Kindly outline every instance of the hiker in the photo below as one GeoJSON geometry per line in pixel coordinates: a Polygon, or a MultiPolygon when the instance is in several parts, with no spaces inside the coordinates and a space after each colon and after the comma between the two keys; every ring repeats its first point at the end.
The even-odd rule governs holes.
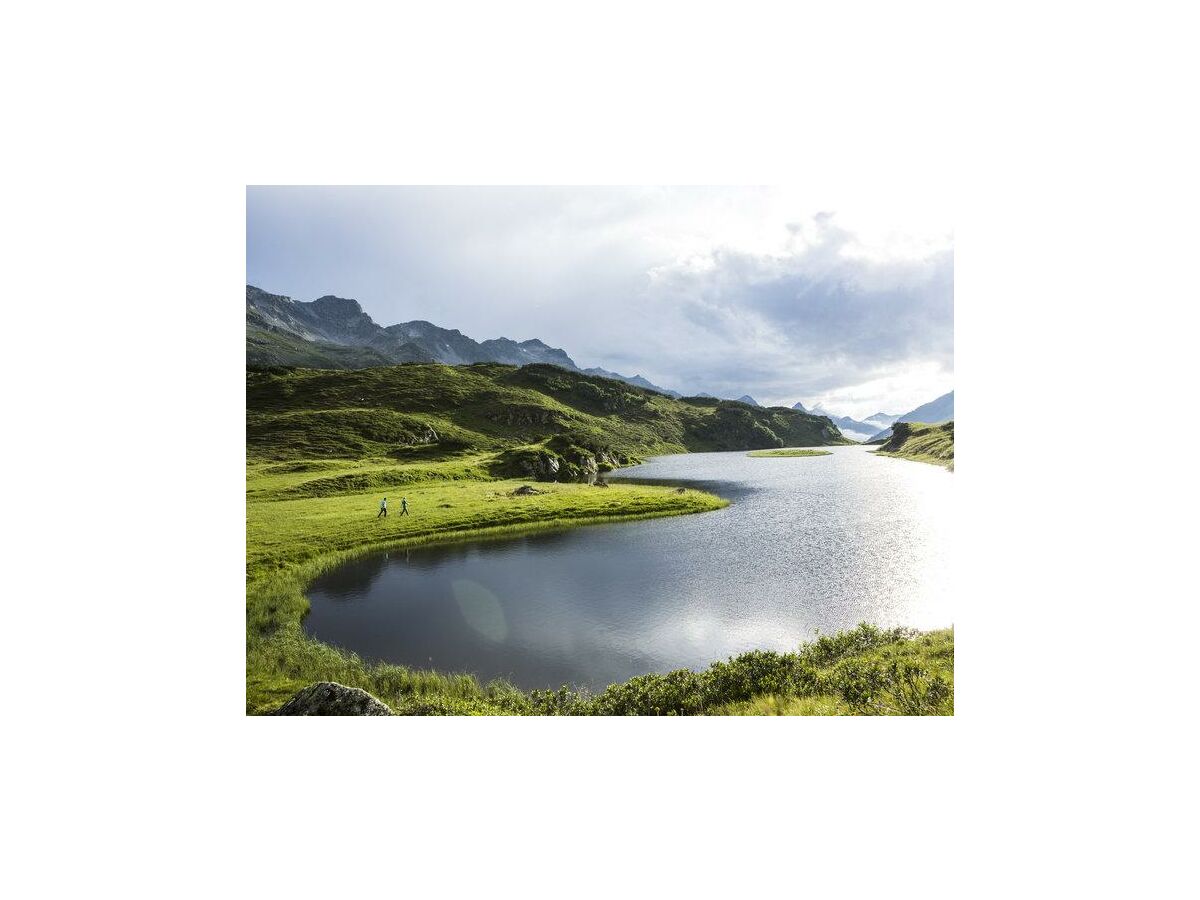
{"type": "Polygon", "coordinates": [[[401,503],[402,505],[401,511],[401,515],[408,515],[408,509],[406,497],[402,497],[401,503]]]}
{"type": "Polygon", "coordinates": [[[381,502],[379,512],[376,518],[383,517],[387,517],[388,513],[387,508],[387,499],[388,498],[384,497],[381,502]]]}

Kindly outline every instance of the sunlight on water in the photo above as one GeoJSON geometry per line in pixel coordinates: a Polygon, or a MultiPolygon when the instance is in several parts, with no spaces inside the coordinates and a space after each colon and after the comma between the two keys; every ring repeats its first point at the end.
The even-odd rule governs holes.
{"type": "Polygon", "coordinates": [[[698,667],[753,648],[787,650],[820,634],[868,621],[881,626],[945,627],[954,623],[949,561],[954,475],[936,466],[875,456],[860,446],[834,448],[831,456],[804,458],[747,458],[742,452],[666,456],[618,474],[623,478],[691,484],[731,498],[726,509],[690,516],[588,527],[497,542],[428,548],[365,558],[322,576],[307,593],[313,605],[304,627],[318,638],[375,659],[511,679],[521,687],[545,687],[568,683],[599,687],[646,672],[698,667]]]}

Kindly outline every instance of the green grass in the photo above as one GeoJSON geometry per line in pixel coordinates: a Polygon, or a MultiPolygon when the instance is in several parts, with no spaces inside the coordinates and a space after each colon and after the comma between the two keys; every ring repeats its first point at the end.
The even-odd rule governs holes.
{"type": "Polygon", "coordinates": [[[827,419],[780,407],[761,408],[735,402],[693,398],[675,399],[615,381],[543,365],[520,367],[486,363],[467,366],[411,364],[346,371],[303,369],[252,369],[247,372],[247,447],[252,457],[275,460],[390,458],[404,462],[457,452],[499,451],[524,446],[543,446],[554,437],[571,446],[628,459],[673,452],[806,447],[849,443],[827,419]]]}
{"type": "Polygon", "coordinates": [[[255,323],[247,321],[247,363],[257,366],[288,365],[305,365],[324,368],[346,369],[388,364],[388,358],[370,348],[344,347],[305,340],[299,337],[261,327],[255,327],[255,323]]]}
{"type": "Polygon", "coordinates": [[[539,484],[539,495],[513,496],[523,480],[482,480],[471,459],[431,470],[426,463],[414,467],[421,477],[410,481],[403,466],[364,463],[299,472],[278,472],[272,464],[250,464],[247,472],[247,711],[265,712],[313,681],[332,680],[367,689],[394,704],[405,698],[434,696],[456,698],[481,696],[479,687],[471,677],[412,671],[395,666],[374,666],[306,637],[299,625],[308,605],[302,591],[318,574],[365,553],[432,542],[502,537],[548,529],[704,511],[723,507],[727,501],[693,489],[680,493],[665,487],[616,484],[603,488],[581,483],[539,484]],[[382,481],[369,492],[302,496],[316,482],[339,483],[345,476],[363,474],[382,481]],[[377,518],[379,497],[389,496],[390,516],[377,518]],[[400,497],[408,499],[410,516],[399,516],[400,497]]]}
{"type": "Polygon", "coordinates": [[[750,451],[746,455],[750,457],[780,458],[825,456],[832,455],[830,451],[793,448],[785,448],[783,449],[750,451]]]}
{"type": "Polygon", "coordinates": [[[514,489],[535,479],[496,477],[516,467],[552,459],[561,465],[556,477],[576,478],[654,453],[767,446],[795,445],[845,442],[826,420],[782,409],[757,410],[742,404],[699,398],[680,400],[546,366],[441,366],[421,364],[352,371],[252,370],[247,372],[247,713],[266,713],[314,681],[330,680],[367,690],[403,714],[816,714],[952,712],[952,635],[862,629],[819,641],[792,654],[750,653],[695,673],[686,670],[637,678],[594,695],[567,690],[523,692],[504,682],[481,683],[473,676],[372,663],[307,637],[300,623],[309,606],[303,592],[317,575],[363,554],[426,543],[501,538],[541,530],[709,511],[727,502],[704,492],[634,484],[599,486],[579,481],[542,480],[535,495],[517,496],[514,489]],[[381,496],[389,497],[390,517],[376,517],[381,496]],[[399,516],[400,497],[408,499],[410,516],[399,516]]]}
{"type": "Polygon", "coordinates": [[[954,422],[950,422],[934,425],[922,423],[896,423],[892,426],[893,434],[875,453],[880,455],[940,465],[952,470],[954,466],[954,422]]]}

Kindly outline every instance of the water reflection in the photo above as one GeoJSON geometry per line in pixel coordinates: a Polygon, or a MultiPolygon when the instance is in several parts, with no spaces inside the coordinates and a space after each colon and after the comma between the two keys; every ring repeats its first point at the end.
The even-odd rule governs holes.
{"type": "Polygon", "coordinates": [[[684,666],[696,668],[752,647],[788,649],[813,635],[867,621],[927,628],[951,625],[947,555],[953,475],[934,466],[870,457],[863,447],[835,448],[833,457],[762,459],[736,454],[698,454],[664,457],[620,473],[620,478],[702,486],[734,501],[727,509],[692,516],[546,532],[515,539],[456,544],[362,558],[318,579],[307,592],[313,606],[304,627],[317,637],[374,659],[510,679],[525,688],[570,683],[598,688],[634,675],[684,666]]]}

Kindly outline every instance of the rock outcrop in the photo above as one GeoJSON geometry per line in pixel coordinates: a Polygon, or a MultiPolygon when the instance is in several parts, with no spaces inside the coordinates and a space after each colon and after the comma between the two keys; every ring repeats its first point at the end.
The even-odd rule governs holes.
{"type": "Polygon", "coordinates": [[[384,703],[364,690],[347,686],[334,682],[318,682],[300,691],[270,715],[293,716],[389,716],[394,714],[384,703]]]}
{"type": "Polygon", "coordinates": [[[595,451],[570,445],[568,441],[553,441],[545,448],[524,447],[506,451],[499,456],[492,472],[499,477],[531,478],[544,482],[594,482],[600,473],[613,470],[629,463],[630,458],[611,451],[595,451]],[[563,449],[554,449],[555,445],[563,449]]]}

